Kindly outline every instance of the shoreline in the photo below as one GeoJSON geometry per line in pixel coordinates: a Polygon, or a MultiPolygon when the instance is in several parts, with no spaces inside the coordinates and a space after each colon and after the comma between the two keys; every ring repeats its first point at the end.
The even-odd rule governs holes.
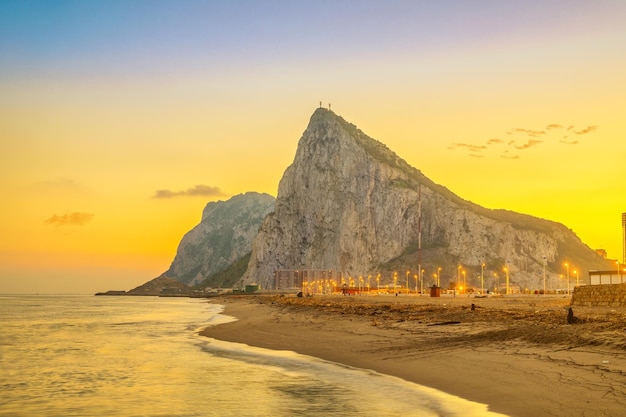
{"type": "Polygon", "coordinates": [[[574,307],[577,324],[567,324],[568,299],[561,297],[532,297],[469,298],[463,297],[324,296],[301,298],[286,296],[249,295],[220,297],[209,301],[225,306],[224,314],[235,317],[235,321],[205,328],[199,334],[216,339],[276,350],[288,350],[330,361],[393,376],[469,400],[488,405],[490,411],[513,416],[619,416],[626,410],[626,309],[607,309],[574,307]]]}

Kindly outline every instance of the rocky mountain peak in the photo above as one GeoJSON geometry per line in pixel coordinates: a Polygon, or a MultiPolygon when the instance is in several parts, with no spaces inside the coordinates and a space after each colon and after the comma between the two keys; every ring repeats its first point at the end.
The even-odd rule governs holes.
{"type": "MultiPolygon", "coordinates": [[[[169,269],[160,276],[171,278],[191,286],[199,283],[224,270],[237,261],[249,254],[253,240],[256,235],[264,217],[274,209],[274,197],[267,194],[249,192],[244,194],[237,195],[225,201],[209,202],[203,210],[201,222],[186,234],[182,239],[179,245],[176,256],[169,269]]],[[[208,287],[213,284],[208,282],[208,287]]]]}
{"type": "Polygon", "coordinates": [[[417,250],[418,232],[421,231],[422,251],[421,267],[432,270],[443,267],[450,276],[456,275],[458,264],[480,269],[482,261],[499,272],[506,263],[520,285],[528,284],[540,273],[544,262],[555,266],[566,257],[575,257],[587,266],[601,264],[602,260],[569,230],[557,223],[503,210],[489,210],[462,199],[444,187],[433,182],[381,143],[371,138],[330,110],[319,108],[313,114],[299,142],[294,161],[286,170],[280,183],[274,212],[266,217],[253,244],[251,259],[243,279],[244,284],[253,282],[272,288],[275,270],[305,270],[332,271],[345,277],[355,277],[400,270],[417,270],[418,261],[417,250]]]}

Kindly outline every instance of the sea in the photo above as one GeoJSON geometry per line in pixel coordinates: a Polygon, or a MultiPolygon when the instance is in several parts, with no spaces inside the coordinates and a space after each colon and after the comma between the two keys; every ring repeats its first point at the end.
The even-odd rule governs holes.
{"type": "Polygon", "coordinates": [[[487,406],[369,370],[354,368],[287,351],[275,351],[212,339],[197,334],[204,327],[218,325],[237,319],[223,314],[223,306],[207,300],[190,298],[66,295],[0,295],[0,417],[54,417],[85,416],[140,417],[269,416],[497,416],[487,411],[487,406]]]}

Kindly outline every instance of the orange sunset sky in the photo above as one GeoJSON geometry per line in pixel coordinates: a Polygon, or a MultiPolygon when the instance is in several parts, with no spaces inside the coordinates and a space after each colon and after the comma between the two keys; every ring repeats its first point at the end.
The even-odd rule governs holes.
{"type": "Polygon", "coordinates": [[[622,259],[621,213],[626,211],[624,185],[626,175],[626,1],[573,1],[288,1],[5,1],[0,2],[0,186],[3,196],[0,220],[0,293],[89,293],[111,289],[130,289],[159,275],[169,267],[181,237],[199,222],[205,204],[251,190],[275,195],[282,173],[292,161],[299,138],[320,101],[401,156],[427,176],[462,197],[489,208],[505,208],[564,223],[593,248],[606,248],[609,257],[622,259]]]}

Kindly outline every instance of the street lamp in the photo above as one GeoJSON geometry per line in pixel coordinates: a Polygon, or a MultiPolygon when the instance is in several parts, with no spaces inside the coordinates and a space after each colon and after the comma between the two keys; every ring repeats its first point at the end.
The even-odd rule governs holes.
{"type": "Polygon", "coordinates": [[[423,294],[423,279],[425,270],[423,269],[421,269],[420,274],[420,294],[423,294]]]}
{"type": "Polygon", "coordinates": [[[496,282],[495,288],[495,292],[498,293],[499,293],[499,276],[497,272],[495,272],[493,273],[495,284],[496,282]]]}
{"type": "Polygon", "coordinates": [[[464,287],[466,292],[467,292],[467,288],[466,275],[466,271],[464,270],[462,270],[463,280],[463,287],[464,287]]]}
{"type": "Polygon", "coordinates": [[[440,287],[440,272],[442,268],[440,267],[438,267],[437,272],[437,287],[440,287]]]}
{"type": "Polygon", "coordinates": [[[485,266],[486,266],[484,262],[482,262],[481,265],[481,295],[484,294],[484,270],[485,266]]]}
{"type": "Polygon", "coordinates": [[[394,293],[396,292],[397,278],[397,272],[394,272],[393,278],[394,282],[394,293]]]}
{"type": "Polygon", "coordinates": [[[579,286],[579,279],[578,270],[574,270],[573,273],[575,274],[576,278],[576,286],[579,286]]]}
{"type": "Polygon", "coordinates": [[[546,269],[547,257],[545,256],[543,256],[543,283],[544,295],[546,295],[546,269]]]}
{"type": "Polygon", "coordinates": [[[508,260],[507,262],[507,266],[504,267],[504,270],[506,278],[506,290],[505,294],[509,295],[509,275],[508,260]]]}
{"type": "Polygon", "coordinates": [[[566,273],[567,287],[567,292],[568,296],[570,294],[569,285],[569,265],[570,264],[566,263],[563,265],[566,267],[567,275],[566,273]]]}
{"type": "Polygon", "coordinates": [[[408,295],[410,291],[409,290],[409,277],[410,271],[407,270],[406,273],[406,285],[407,293],[408,295]]]}

